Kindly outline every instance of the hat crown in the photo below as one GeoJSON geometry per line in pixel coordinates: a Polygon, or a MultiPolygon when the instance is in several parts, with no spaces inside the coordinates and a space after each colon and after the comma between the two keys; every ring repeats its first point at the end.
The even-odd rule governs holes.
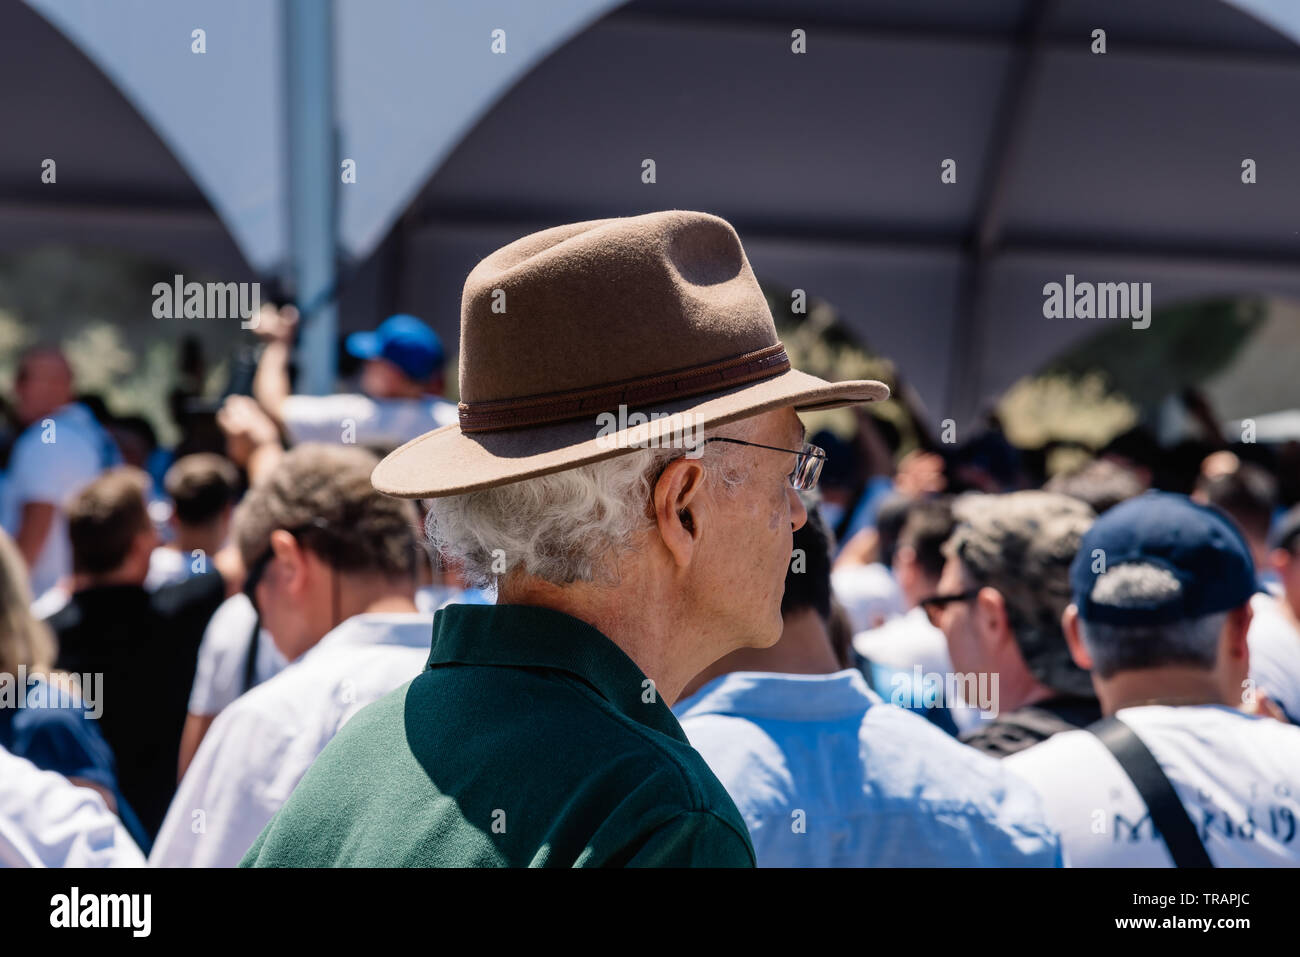
{"type": "Polygon", "coordinates": [[[1150,491],[1111,508],[1095,522],[1084,536],[1071,568],[1071,588],[1081,616],[1086,620],[1124,624],[1165,623],[1228,610],[1246,602],[1257,587],[1250,548],[1232,521],[1213,507],[1199,504],[1182,495],[1158,491],[1150,491]],[[1104,571],[1130,562],[1150,564],[1170,572],[1183,586],[1179,595],[1163,601],[1123,607],[1098,605],[1091,599],[1093,584],[1104,571]]]}
{"type": "Polygon", "coordinates": [[[690,368],[729,360],[779,344],[769,308],[733,227],[721,218],[706,213],[672,210],[639,216],[588,221],[553,228],[518,239],[485,258],[470,274],[464,286],[461,322],[460,391],[463,404],[496,402],[594,389],[614,383],[640,381],[690,368]]]}
{"type": "Polygon", "coordinates": [[[688,433],[781,409],[825,409],[888,397],[888,387],[877,381],[829,382],[793,369],[777,334],[770,310],[733,228],[723,219],[704,213],[673,210],[633,217],[597,220],[557,227],[519,239],[485,258],[465,280],[462,309],[458,422],[416,437],[388,455],[371,475],[374,486],[386,494],[417,498],[464,494],[591,464],[644,447],[674,447],[688,433]]]}

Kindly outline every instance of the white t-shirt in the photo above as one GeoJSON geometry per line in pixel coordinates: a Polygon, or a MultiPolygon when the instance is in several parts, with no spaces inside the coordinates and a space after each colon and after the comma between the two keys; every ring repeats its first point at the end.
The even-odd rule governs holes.
{"type": "MultiPolygon", "coordinates": [[[[199,650],[194,681],[188,706],[189,714],[215,716],[242,694],[250,636],[257,620],[256,611],[244,593],[236,593],[222,602],[207,624],[199,650]]],[[[288,663],[266,630],[259,629],[253,677],[259,685],[281,671],[288,663]]]]}
{"type": "Polygon", "coordinates": [[[1300,724],[1300,634],[1285,615],[1279,604],[1280,599],[1262,595],[1252,597],[1251,605],[1254,615],[1248,634],[1250,661],[1250,675],[1257,687],[1284,710],[1292,723],[1300,724]]]}
{"type": "MultiPolygon", "coordinates": [[[[1116,715],[1137,733],[1171,782],[1216,867],[1300,866],[1300,727],[1219,705],[1195,706],[1146,706],[1122,709],[1116,715]]],[[[1155,834],[1148,810],[1130,779],[1103,744],[1089,731],[1062,732],[1039,744],[1002,760],[1007,768],[1033,785],[1042,797],[1049,824],[1060,833],[1068,867],[1173,867],[1173,861],[1162,839],[1155,834]]]]}
{"type": "Polygon", "coordinates": [[[55,516],[38,558],[30,570],[32,595],[41,595],[71,571],[71,552],[64,509],[67,500],[105,469],[121,462],[121,457],[112,439],[83,404],[70,403],[53,414],[35,422],[22,432],[14,444],[4,491],[5,501],[0,511],[7,523],[6,529],[12,537],[18,535],[24,504],[43,503],[56,506],[55,516]]]}
{"type": "Polygon", "coordinates": [[[845,610],[855,633],[875,628],[905,611],[901,590],[888,567],[879,562],[865,565],[851,566],[833,572],[831,578],[832,592],[845,610]]]}
{"type": "Polygon", "coordinates": [[[366,446],[395,447],[427,432],[459,421],[457,405],[434,395],[418,399],[374,399],[361,394],[335,394],[322,396],[292,395],[284,402],[281,413],[288,436],[293,444],[307,442],[342,443],[366,446]]]}
{"type": "Polygon", "coordinates": [[[57,773],[41,770],[28,761],[0,748],[0,867],[144,867],[145,859],[120,822],[96,791],[75,785],[57,773]]]}
{"type": "Polygon", "coordinates": [[[235,867],[332,737],[357,711],[422,673],[432,641],[432,617],[420,614],[361,614],[345,620],[284,671],[238,699],[216,718],[199,748],[178,789],[151,852],[150,863],[155,866],[235,867]]]}

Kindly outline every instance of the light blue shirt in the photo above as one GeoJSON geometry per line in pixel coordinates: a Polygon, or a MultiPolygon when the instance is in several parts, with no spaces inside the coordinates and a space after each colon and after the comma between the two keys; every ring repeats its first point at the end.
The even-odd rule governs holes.
{"type": "Polygon", "coordinates": [[[673,709],[688,737],[729,792],[747,824],[760,867],[858,866],[978,866],[1061,867],[1059,838],[1048,828],[1037,793],[993,759],[955,740],[919,716],[887,704],[869,690],[860,672],[848,670],[822,676],[735,672],[716,678],[673,709]]]}

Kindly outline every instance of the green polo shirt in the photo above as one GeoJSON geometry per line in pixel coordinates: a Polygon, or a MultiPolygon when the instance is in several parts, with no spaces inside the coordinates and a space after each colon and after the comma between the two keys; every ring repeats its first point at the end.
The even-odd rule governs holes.
{"type": "Polygon", "coordinates": [[[563,613],[538,607],[452,605],[435,614],[432,649],[426,669],[409,683],[357,713],[331,741],[245,856],[241,866],[755,866],[754,851],[739,811],[642,671],[619,647],[590,625],[563,613]]]}

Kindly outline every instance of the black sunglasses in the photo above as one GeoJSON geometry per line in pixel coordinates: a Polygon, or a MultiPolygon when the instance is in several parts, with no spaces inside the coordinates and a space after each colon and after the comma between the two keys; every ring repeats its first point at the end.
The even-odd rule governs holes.
{"type": "Polygon", "coordinates": [[[937,594],[921,600],[918,604],[926,613],[933,626],[938,627],[938,617],[943,608],[953,602],[967,602],[973,600],[978,594],[981,589],[977,587],[956,594],[937,594]]]}
{"type": "MultiPolygon", "coordinates": [[[[260,620],[261,612],[257,605],[256,590],[275,555],[269,541],[267,547],[250,566],[245,578],[242,591],[249,600],[260,620]]],[[[311,528],[315,528],[327,532],[331,532],[331,526],[323,519],[318,517],[289,529],[274,529],[286,531],[297,540],[301,533],[311,528]]]]}

